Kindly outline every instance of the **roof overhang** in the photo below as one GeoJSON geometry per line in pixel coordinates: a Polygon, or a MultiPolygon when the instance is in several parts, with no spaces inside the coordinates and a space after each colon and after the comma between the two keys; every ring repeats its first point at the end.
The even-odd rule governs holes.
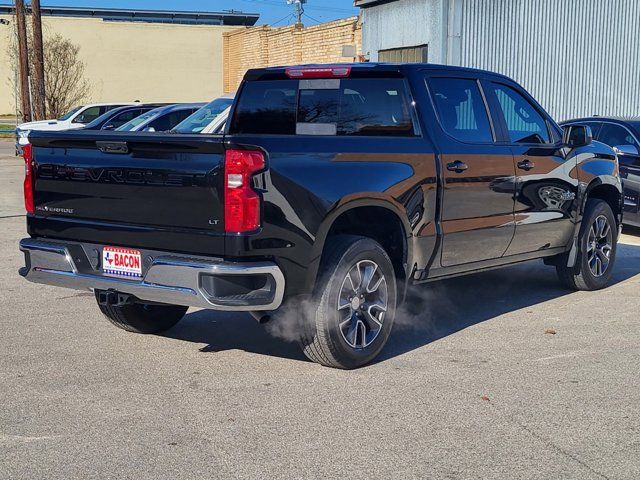
{"type": "Polygon", "coordinates": [[[395,2],[400,1],[398,0],[354,0],[354,6],[362,8],[367,8],[379,5],[395,2]]]}
{"type": "MultiPolygon", "coordinates": [[[[219,12],[187,11],[156,10],[120,9],[77,7],[56,7],[42,6],[41,11],[42,16],[72,17],[81,18],[97,18],[109,21],[142,22],[155,23],[170,23],[200,25],[225,25],[252,26],[259,20],[259,14],[234,10],[219,12]]],[[[0,5],[0,14],[10,15],[14,14],[14,7],[10,5],[0,5]]],[[[26,7],[29,12],[30,7],[26,7]]]]}

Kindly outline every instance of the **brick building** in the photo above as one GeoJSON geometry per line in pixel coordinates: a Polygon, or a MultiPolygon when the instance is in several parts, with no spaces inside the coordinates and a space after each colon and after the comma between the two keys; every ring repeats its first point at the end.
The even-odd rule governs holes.
{"type": "Polygon", "coordinates": [[[278,28],[263,26],[237,29],[223,34],[224,88],[226,92],[235,91],[247,69],[270,66],[315,63],[337,63],[359,61],[362,53],[362,26],[358,17],[351,17],[306,28],[294,25],[278,28]]]}

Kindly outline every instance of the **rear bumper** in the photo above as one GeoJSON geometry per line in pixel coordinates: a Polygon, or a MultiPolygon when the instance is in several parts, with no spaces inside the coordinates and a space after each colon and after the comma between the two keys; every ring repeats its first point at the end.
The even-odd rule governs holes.
{"type": "Polygon", "coordinates": [[[254,262],[250,263],[228,262],[214,258],[186,256],[163,252],[142,252],[147,264],[143,270],[142,281],[103,275],[100,270],[97,257],[86,253],[91,250],[97,253],[101,246],[27,238],[20,241],[20,249],[25,255],[25,265],[18,273],[32,282],[82,290],[96,290],[115,291],[132,295],[143,301],[163,303],[229,311],[267,311],[277,309],[282,302],[285,285],[284,277],[278,266],[271,262],[254,262]]]}

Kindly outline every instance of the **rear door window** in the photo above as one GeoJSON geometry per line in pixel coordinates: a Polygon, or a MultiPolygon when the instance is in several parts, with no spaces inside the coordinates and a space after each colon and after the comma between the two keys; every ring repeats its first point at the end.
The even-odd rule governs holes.
{"type": "Polygon", "coordinates": [[[430,90],[437,109],[440,122],[444,130],[455,139],[468,143],[486,143],[493,142],[493,138],[488,113],[476,79],[450,78],[434,77],[429,80],[430,90]]]}
{"type": "Polygon", "coordinates": [[[248,82],[243,88],[230,129],[231,133],[302,135],[375,136],[414,136],[414,128],[410,111],[410,103],[404,80],[397,78],[368,78],[364,79],[324,79],[261,81],[248,82]]]}

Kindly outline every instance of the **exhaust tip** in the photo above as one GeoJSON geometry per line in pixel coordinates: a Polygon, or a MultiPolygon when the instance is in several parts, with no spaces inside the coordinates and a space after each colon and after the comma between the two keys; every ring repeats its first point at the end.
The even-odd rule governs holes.
{"type": "Polygon", "coordinates": [[[254,311],[250,311],[251,316],[260,324],[264,324],[268,322],[271,318],[270,314],[266,312],[254,311]]]}

